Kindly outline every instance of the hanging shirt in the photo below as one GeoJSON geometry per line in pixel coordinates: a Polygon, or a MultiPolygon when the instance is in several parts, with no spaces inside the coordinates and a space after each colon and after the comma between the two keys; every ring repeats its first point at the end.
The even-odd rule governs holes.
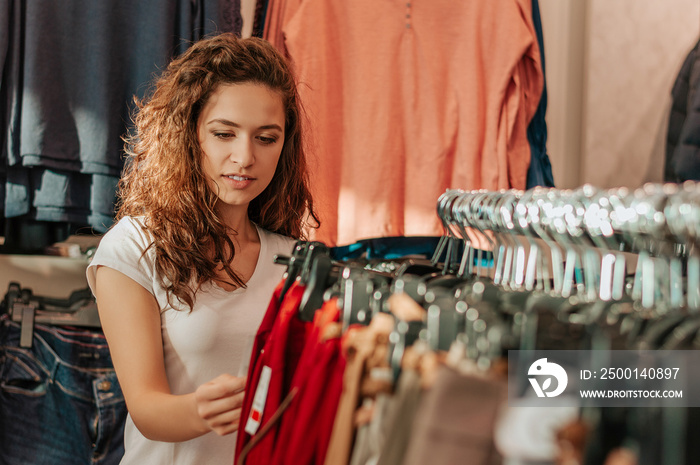
{"type": "Polygon", "coordinates": [[[339,299],[335,298],[325,302],[321,308],[315,312],[313,324],[290,388],[295,390],[296,394],[289,407],[283,415],[271,463],[282,465],[298,465],[323,464],[342,388],[342,382],[345,364],[340,345],[341,325],[338,321],[340,313],[337,303],[339,299]]]}
{"type": "Polygon", "coordinates": [[[214,31],[240,32],[242,23],[240,16],[240,0],[105,0],[95,1],[73,0],[42,0],[38,1],[4,1],[0,7],[0,139],[0,184],[6,185],[0,192],[0,216],[11,217],[30,215],[33,220],[87,224],[104,233],[112,223],[116,186],[123,167],[123,140],[133,107],[133,96],[143,98],[155,73],[164,69],[172,57],[185,51],[192,41],[214,31]]]}
{"type": "Polygon", "coordinates": [[[267,37],[281,49],[286,49],[294,64],[300,84],[299,91],[312,127],[309,152],[314,198],[323,225],[313,237],[330,245],[344,245],[366,238],[393,236],[440,236],[444,230],[436,213],[437,198],[448,188],[481,189],[525,188],[530,156],[526,127],[537,109],[543,84],[538,43],[532,19],[531,0],[414,0],[398,1],[290,0],[280,2],[282,34],[267,37]]]}
{"type": "Polygon", "coordinates": [[[304,347],[307,334],[311,327],[311,322],[305,322],[298,318],[299,305],[305,288],[296,281],[285,294],[282,302],[278,307],[273,304],[268,307],[268,312],[259,328],[256,343],[256,350],[252,355],[241,414],[241,425],[238,432],[238,440],[236,450],[236,463],[257,464],[269,464],[272,456],[279,423],[271,420],[283,400],[286,396],[304,347]]]}
{"type": "Polygon", "coordinates": [[[543,87],[539,104],[536,112],[527,128],[527,134],[531,150],[531,158],[530,165],[528,169],[526,188],[531,188],[536,186],[555,187],[551,164],[547,151],[547,127],[546,120],[547,98],[544,44],[542,25],[539,4],[539,0],[532,0],[532,16],[539,48],[543,81],[543,87]]]}
{"type": "Polygon", "coordinates": [[[672,105],[669,117],[666,144],[664,181],[669,182],[683,182],[687,180],[700,181],[700,39],[687,55],[672,87],[672,105]]]}
{"type": "Polygon", "coordinates": [[[496,420],[501,407],[507,400],[505,380],[473,376],[466,376],[446,366],[441,366],[438,371],[434,384],[426,391],[416,412],[410,437],[406,444],[404,465],[416,465],[428,463],[467,463],[477,465],[487,465],[501,462],[501,456],[497,453],[493,438],[496,420]]]}

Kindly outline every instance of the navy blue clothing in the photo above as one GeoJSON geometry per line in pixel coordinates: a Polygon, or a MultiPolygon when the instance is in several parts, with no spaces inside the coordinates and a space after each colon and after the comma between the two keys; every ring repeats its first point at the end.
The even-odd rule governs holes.
{"type": "Polygon", "coordinates": [[[266,20],[269,0],[256,0],[254,14],[252,36],[262,38],[264,33],[264,28],[266,20]]]}
{"type": "Polygon", "coordinates": [[[527,189],[537,186],[555,187],[554,182],[551,164],[547,152],[546,144],[547,142],[547,127],[545,119],[547,104],[547,95],[545,66],[544,45],[541,19],[538,0],[532,0],[532,14],[540,51],[541,64],[544,82],[542,94],[537,110],[527,129],[527,136],[531,150],[531,160],[527,175],[526,185],[527,189]]]}
{"type": "Polygon", "coordinates": [[[7,0],[0,3],[0,64],[3,70],[0,85],[0,198],[0,217],[11,218],[22,216],[32,220],[83,223],[103,232],[112,224],[115,187],[123,168],[123,137],[130,121],[134,96],[144,97],[155,74],[163,70],[172,57],[185,51],[191,42],[215,31],[241,33],[240,0],[7,0]]]}
{"type": "Polygon", "coordinates": [[[672,106],[668,125],[664,180],[668,182],[682,182],[688,180],[700,181],[700,39],[687,56],[677,76],[672,89],[672,106]]]}
{"type": "Polygon", "coordinates": [[[40,166],[32,167],[15,166],[8,168],[6,180],[6,205],[5,214],[8,219],[28,214],[37,221],[61,222],[91,225],[96,229],[104,231],[113,223],[115,195],[119,178],[115,176],[46,169],[40,166]]]}
{"type": "Polygon", "coordinates": [[[31,347],[21,347],[22,332],[19,324],[13,322],[5,315],[0,318],[0,452],[0,462],[4,464],[99,465],[118,465],[124,452],[123,434],[127,411],[125,402],[113,366],[106,340],[101,330],[53,326],[35,325],[31,347]]]}

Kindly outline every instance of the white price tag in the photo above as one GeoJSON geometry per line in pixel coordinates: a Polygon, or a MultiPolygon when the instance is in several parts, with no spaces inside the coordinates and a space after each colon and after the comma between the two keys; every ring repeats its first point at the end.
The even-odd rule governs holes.
{"type": "Polygon", "coordinates": [[[271,375],[271,369],[267,366],[263,366],[253,400],[253,402],[250,414],[245,426],[245,432],[253,436],[257,431],[260,425],[269,387],[271,375]]]}

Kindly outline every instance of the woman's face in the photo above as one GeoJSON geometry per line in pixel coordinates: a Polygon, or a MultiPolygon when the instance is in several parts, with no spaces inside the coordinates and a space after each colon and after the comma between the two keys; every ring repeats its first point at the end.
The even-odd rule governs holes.
{"type": "Polygon", "coordinates": [[[219,209],[247,211],[248,204],[266,188],[272,179],[278,163],[284,142],[285,113],[281,95],[264,85],[255,83],[241,83],[239,84],[222,84],[213,93],[202,109],[197,124],[198,140],[203,152],[203,169],[213,189],[219,194],[219,209]]]}

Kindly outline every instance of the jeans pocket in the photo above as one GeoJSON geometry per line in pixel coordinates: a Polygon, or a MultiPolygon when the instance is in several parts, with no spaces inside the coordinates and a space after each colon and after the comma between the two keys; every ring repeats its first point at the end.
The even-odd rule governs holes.
{"type": "Polygon", "coordinates": [[[5,352],[0,369],[0,388],[7,393],[17,394],[35,397],[41,396],[45,394],[47,390],[48,377],[46,371],[40,362],[30,353],[26,351],[5,348],[5,352]]]}

